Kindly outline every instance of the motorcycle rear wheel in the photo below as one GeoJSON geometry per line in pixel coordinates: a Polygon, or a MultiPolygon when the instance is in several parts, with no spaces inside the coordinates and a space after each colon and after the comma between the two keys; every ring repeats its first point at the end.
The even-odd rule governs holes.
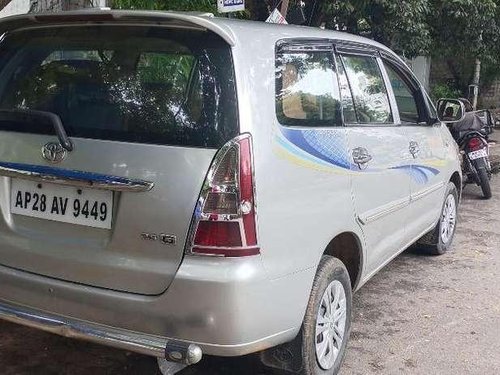
{"type": "Polygon", "coordinates": [[[478,176],[483,195],[485,199],[490,199],[492,196],[491,188],[490,184],[490,180],[488,172],[485,168],[481,168],[476,172],[478,172],[478,176]]]}

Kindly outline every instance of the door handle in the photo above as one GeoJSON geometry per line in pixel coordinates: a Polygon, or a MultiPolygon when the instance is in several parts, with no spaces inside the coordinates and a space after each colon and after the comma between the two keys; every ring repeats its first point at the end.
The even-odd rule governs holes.
{"type": "Polygon", "coordinates": [[[413,158],[417,158],[418,154],[419,154],[420,150],[418,143],[414,141],[410,141],[409,146],[409,151],[413,157],[413,158]]]}
{"type": "Polygon", "coordinates": [[[362,147],[357,147],[352,150],[352,154],[353,162],[357,165],[359,169],[365,169],[368,163],[372,160],[372,156],[369,154],[368,150],[362,147]]]}

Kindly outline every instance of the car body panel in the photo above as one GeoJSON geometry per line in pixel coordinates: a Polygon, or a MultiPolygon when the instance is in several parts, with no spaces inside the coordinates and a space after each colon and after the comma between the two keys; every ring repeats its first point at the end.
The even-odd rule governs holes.
{"type": "Polygon", "coordinates": [[[200,344],[205,353],[215,355],[241,355],[264,349],[274,344],[291,340],[299,330],[307,302],[303,297],[309,293],[316,268],[306,270],[274,280],[269,280],[260,258],[255,256],[248,259],[226,259],[195,257],[186,257],[167,292],[157,296],[147,296],[82,286],[77,284],[48,278],[0,266],[0,282],[2,286],[0,302],[22,304],[36,310],[53,313],[61,317],[80,320],[140,333],[200,344]],[[289,288],[293,289],[295,293],[282,293],[289,288]],[[199,282],[201,274],[204,282],[199,282]]]}
{"type": "Polygon", "coordinates": [[[353,174],[353,192],[355,203],[355,210],[366,240],[367,251],[365,271],[369,273],[380,266],[394,253],[394,249],[403,247],[406,236],[406,224],[410,214],[410,198],[411,162],[408,150],[408,139],[403,128],[395,126],[368,126],[349,127],[348,132],[350,151],[361,147],[367,150],[373,158],[363,170],[353,163],[351,167],[353,174]]]}
{"type": "MultiPolygon", "coordinates": [[[[207,170],[216,150],[149,145],[73,138],[76,150],[57,167],[70,170],[87,171],[92,165],[92,172],[150,180],[155,185],[151,191],[141,192],[114,192],[114,206],[113,231],[18,215],[10,214],[10,177],[0,177],[2,181],[0,188],[2,216],[0,220],[0,264],[59,279],[117,290],[124,290],[144,294],[159,294],[166,290],[173,278],[183,256],[185,240],[198,195],[207,170]],[[159,241],[145,240],[142,233],[165,234],[176,236],[176,244],[166,244],[159,241]],[[170,220],[166,220],[166,212],[171,213],[170,220]],[[200,168],[192,168],[193,164],[200,168]]],[[[0,152],[0,159],[4,162],[51,165],[42,158],[41,148],[46,142],[53,141],[55,137],[39,135],[2,132],[0,152]]]]}
{"type": "Polygon", "coordinates": [[[431,225],[435,224],[440,214],[441,207],[435,203],[442,201],[446,190],[448,180],[443,179],[443,177],[451,176],[450,170],[455,166],[450,164],[450,159],[445,155],[450,152],[449,148],[445,146],[442,133],[444,129],[439,125],[434,126],[407,126],[406,131],[411,142],[417,142],[420,151],[412,161],[412,166],[415,177],[411,183],[411,203],[412,209],[416,212],[421,212],[421,215],[414,215],[408,225],[409,236],[414,236],[419,234],[431,225]]]}

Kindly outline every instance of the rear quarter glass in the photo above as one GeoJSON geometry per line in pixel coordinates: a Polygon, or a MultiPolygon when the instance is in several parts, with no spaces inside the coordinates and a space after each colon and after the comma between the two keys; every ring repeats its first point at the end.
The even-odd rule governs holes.
{"type": "MultiPolygon", "coordinates": [[[[0,46],[0,110],[27,109],[52,112],[59,115],[70,137],[194,147],[217,148],[238,134],[237,107],[234,72],[230,47],[216,35],[206,32],[167,29],[154,27],[124,26],[95,26],[61,27],[14,32],[6,37],[0,46]]],[[[5,119],[0,118],[0,130],[40,134],[55,134],[51,125],[33,121],[5,119]]]]}

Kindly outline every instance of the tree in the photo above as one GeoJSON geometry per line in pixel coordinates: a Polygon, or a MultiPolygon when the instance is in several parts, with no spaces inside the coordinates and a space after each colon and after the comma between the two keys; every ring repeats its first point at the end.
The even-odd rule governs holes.
{"type": "Polygon", "coordinates": [[[479,85],[480,80],[484,86],[500,75],[500,0],[407,0],[403,1],[385,0],[348,0],[344,1],[318,0],[310,0],[307,4],[307,9],[312,25],[325,24],[327,28],[341,30],[369,37],[386,45],[405,57],[411,57],[422,54],[431,54],[433,61],[444,60],[455,79],[456,87],[466,96],[469,84],[479,85]]]}
{"type": "Polygon", "coordinates": [[[352,0],[342,1],[314,0],[308,2],[306,10],[310,17],[310,24],[317,26],[324,22],[326,28],[340,30],[369,37],[390,47],[408,58],[427,53],[431,44],[430,31],[427,20],[430,9],[429,0],[408,0],[404,1],[382,0],[352,0]]]}
{"type": "MultiPolygon", "coordinates": [[[[479,84],[480,78],[483,85],[500,75],[500,0],[314,0],[305,0],[306,24],[313,26],[325,25],[326,28],[340,30],[368,37],[387,45],[401,55],[410,58],[419,55],[432,55],[433,60],[444,60],[455,79],[455,87],[465,94],[470,83],[479,84]]],[[[217,12],[217,0],[109,0],[113,8],[130,9],[140,9],[217,12]]],[[[285,8],[296,9],[300,0],[246,0],[246,11],[238,13],[238,17],[264,21],[276,5],[283,12],[285,8]]],[[[36,7],[32,10],[65,9],[92,6],[99,0],[32,0],[36,7]]],[[[9,0],[0,0],[0,10],[9,0]]]]}
{"type": "Polygon", "coordinates": [[[216,12],[217,8],[216,0],[158,0],[154,1],[150,0],[113,0],[112,3],[113,8],[124,9],[138,9],[161,10],[184,11],[197,11],[216,12]]]}
{"type": "MultiPolygon", "coordinates": [[[[142,9],[159,10],[182,11],[196,11],[209,12],[217,14],[217,0],[131,0],[112,0],[112,7],[119,9],[142,9]]],[[[238,18],[242,18],[263,21],[269,16],[270,10],[279,5],[283,5],[281,1],[273,0],[245,0],[246,11],[237,13],[238,18]]],[[[298,0],[288,2],[291,6],[295,5],[298,0]]],[[[282,6],[279,9],[284,10],[282,6]]]]}
{"type": "MultiPolygon", "coordinates": [[[[428,20],[432,29],[433,49],[433,57],[445,60],[454,77],[457,88],[467,94],[469,83],[478,86],[480,82],[481,63],[489,74],[487,78],[491,79],[498,75],[498,66],[500,66],[500,0],[433,0],[433,17],[428,20]],[[496,71],[496,74],[491,75],[492,71],[496,71]],[[491,65],[497,69],[492,70],[491,65]]],[[[475,95],[473,101],[478,100],[475,95]]]]}

